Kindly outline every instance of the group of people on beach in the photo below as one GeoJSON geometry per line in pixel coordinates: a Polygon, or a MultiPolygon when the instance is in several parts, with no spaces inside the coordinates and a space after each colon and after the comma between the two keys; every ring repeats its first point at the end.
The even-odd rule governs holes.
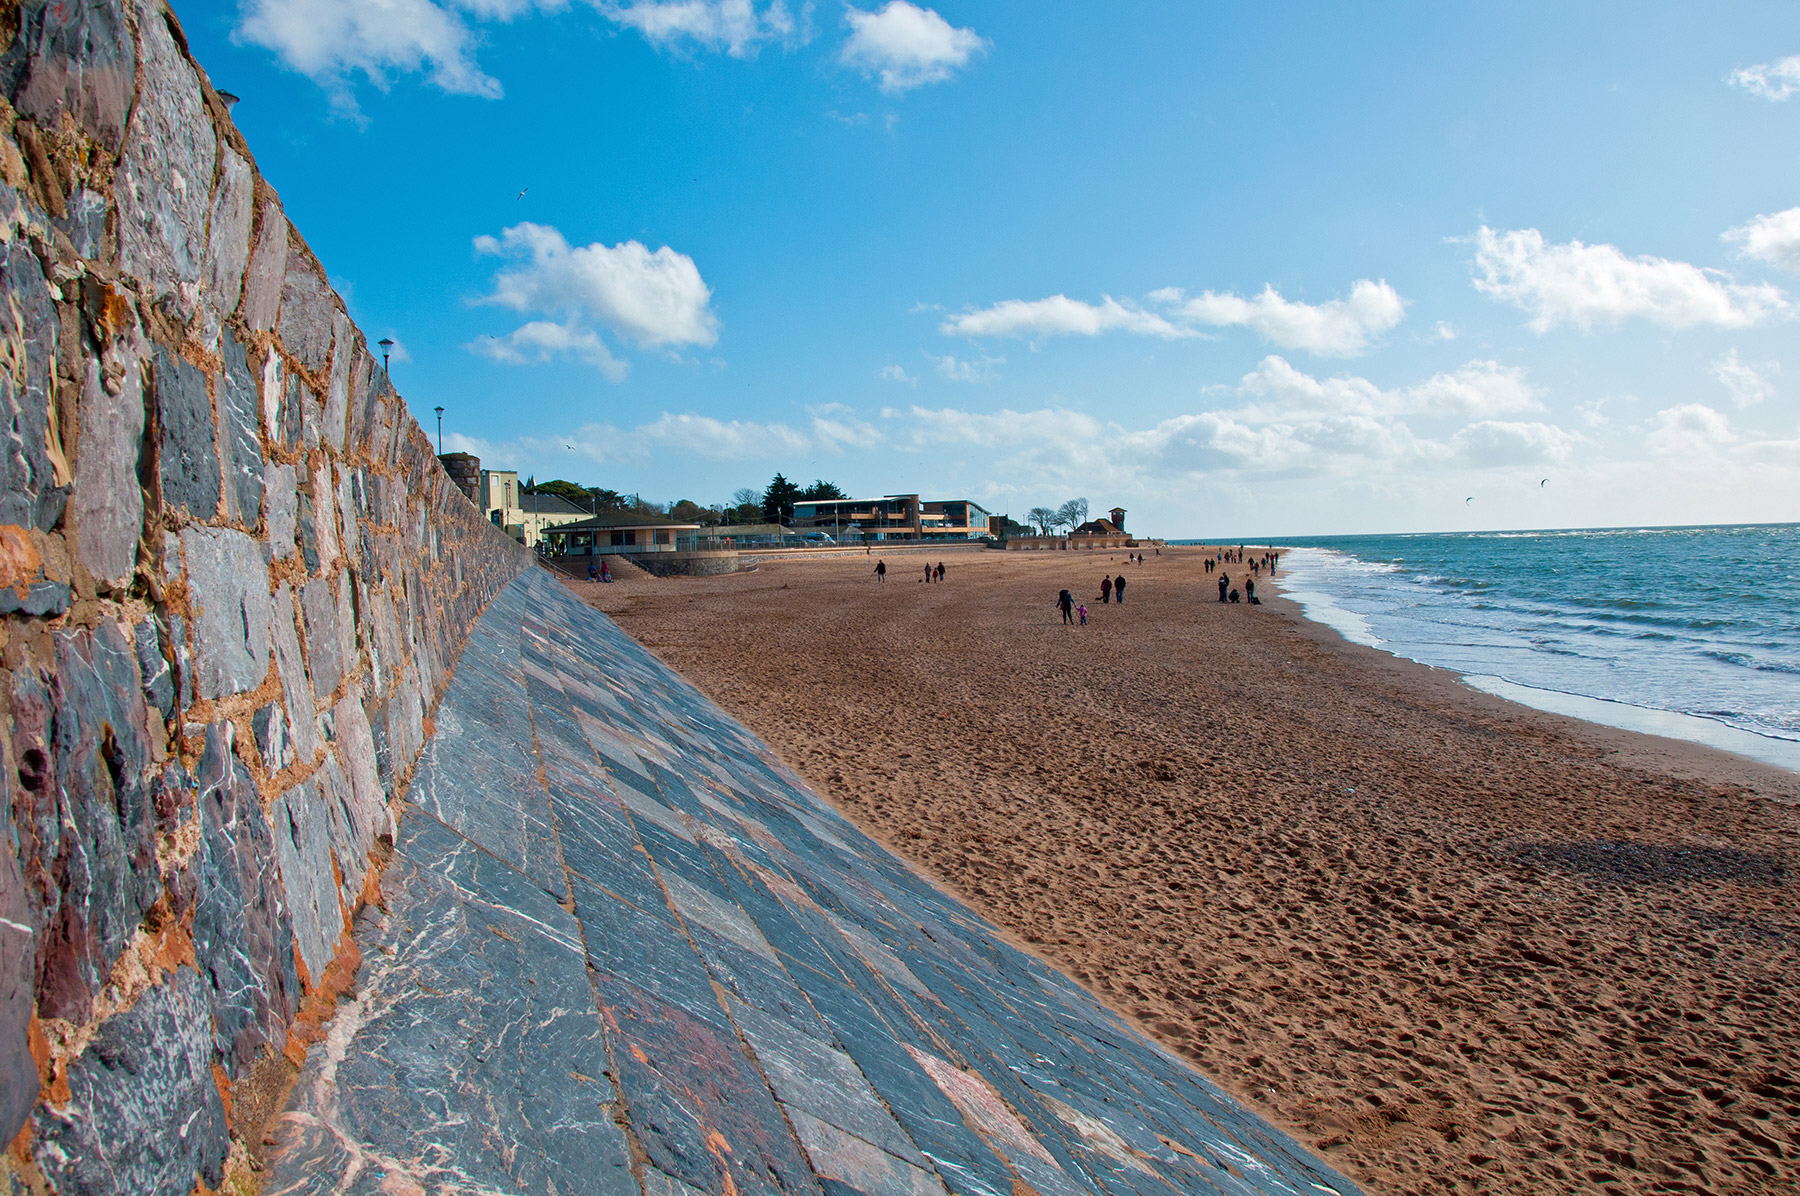
{"type": "MultiPolygon", "coordinates": [[[[1088,609],[1085,603],[1077,603],[1068,589],[1063,589],[1059,593],[1055,606],[1062,612],[1063,623],[1084,626],[1088,623],[1088,609]]],[[[1100,591],[1100,599],[1103,604],[1112,604],[1115,600],[1122,606],[1128,579],[1121,573],[1116,578],[1110,575],[1103,576],[1100,591]]]]}
{"type": "MultiPolygon", "coordinates": [[[[946,574],[946,566],[941,561],[934,566],[927,563],[924,567],[924,583],[944,582],[946,574]]],[[[876,562],[873,572],[877,582],[885,582],[887,570],[884,559],[876,562]]]]}

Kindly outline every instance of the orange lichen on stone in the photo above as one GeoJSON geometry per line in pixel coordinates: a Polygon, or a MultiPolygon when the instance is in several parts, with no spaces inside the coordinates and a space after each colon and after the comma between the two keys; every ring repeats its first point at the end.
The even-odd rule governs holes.
{"type": "Polygon", "coordinates": [[[361,964],[361,954],[350,931],[347,927],[338,941],[333,959],[315,985],[308,986],[304,974],[304,965],[296,958],[302,969],[302,984],[309,989],[299,1013],[290,1027],[284,1054],[296,1067],[303,1065],[307,1048],[324,1037],[327,1024],[335,1013],[337,1002],[353,985],[356,973],[361,964]]]}
{"type": "Polygon", "coordinates": [[[228,1125],[231,1121],[233,1114],[233,1100],[232,1085],[230,1079],[220,1064],[215,1062],[212,1067],[212,1075],[216,1086],[220,1094],[228,1125]]]}
{"type": "Polygon", "coordinates": [[[13,525],[0,525],[0,588],[12,587],[22,600],[26,596],[33,581],[37,579],[43,569],[43,560],[26,529],[13,525]]]}

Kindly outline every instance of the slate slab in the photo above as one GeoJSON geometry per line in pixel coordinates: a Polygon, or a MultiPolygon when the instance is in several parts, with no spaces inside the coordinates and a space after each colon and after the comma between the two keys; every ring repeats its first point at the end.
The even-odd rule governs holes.
{"type": "Polygon", "coordinates": [[[197,520],[209,520],[216,514],[221,496],[221,478],[215,438],[216,428],[205,373],[159,344],[155,349],[154,368],[162,503],[197,520]]]}
{"type": "Polygon", "coordinates": [[[243,533],[229,529],[188,526],[180,533],[195,621],[194,642],[199,696],[217,698],[255,688],[268,672],[272,630],[268,571],[256,542],[243,533]]]}
{"type": "Polygon", "coordinates": [[[212,1074],[206,984],[194,971],[183,967],[167,982],[148,990],[131,1009],[103,1023],[94,1040],[69,1068],[70,1102],[60,1107],[45,1101],[36,1111],[33,1156],[61,1192],[74,1196],[138,1192],[148,1196],[184,1196],[194,1190],[197,1179],[217,1188],[229,1146],[223,1104],[212,1074]]]}

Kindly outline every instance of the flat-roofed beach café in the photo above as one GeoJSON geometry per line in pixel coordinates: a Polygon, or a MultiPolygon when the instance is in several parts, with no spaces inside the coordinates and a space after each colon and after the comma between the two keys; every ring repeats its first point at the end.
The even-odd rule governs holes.
{"type": "Polygon", "coordinates": [[[649,519],[642,517],[600,516],[543,529],[542,539],[550,556],[589,556],[670,552],[693,549],[700,527],[699,523],[649,519]]]}
{"type": "Polygon", "coordinates": [[[840,541],[919,541],[972,540],[990,537],[991,513],[970,499],[922,500],[918,494],[894,494],[875,498],[806,500],[795,503],[792,525],[797,532],[823,532],[840,541]]]}

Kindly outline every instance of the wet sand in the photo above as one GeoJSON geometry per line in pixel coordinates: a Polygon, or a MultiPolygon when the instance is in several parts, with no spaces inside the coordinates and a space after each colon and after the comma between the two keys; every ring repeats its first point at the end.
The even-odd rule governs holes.
{"type": "Polygon", "coordinates": [[[1800,910],[1794,907],[1800,863],[1800,777],[1708,750],[1530,711],[1467,688],[1453,676],[1344,642],[1273,596],[1261,607],[1220,604],[1197,549],[1169,549],[1140,567],[1103,553],[946,552],[947,583],[920,584],[924,557],[890,553],[888,582],[877,585],[866,558],[770,562],[753,574],[571,586],[762,736],[809,783],[867,831],[1375,1193],[1793,1192],[1800,1183],[1800,910]],[[1088,628],[1064,628],[1053,601],[1065,585],[1091,608],[1088,628]],[[1098,581],[1106,568],[1129,577],[1126,606],[1099,604],[1098,581]]]}

